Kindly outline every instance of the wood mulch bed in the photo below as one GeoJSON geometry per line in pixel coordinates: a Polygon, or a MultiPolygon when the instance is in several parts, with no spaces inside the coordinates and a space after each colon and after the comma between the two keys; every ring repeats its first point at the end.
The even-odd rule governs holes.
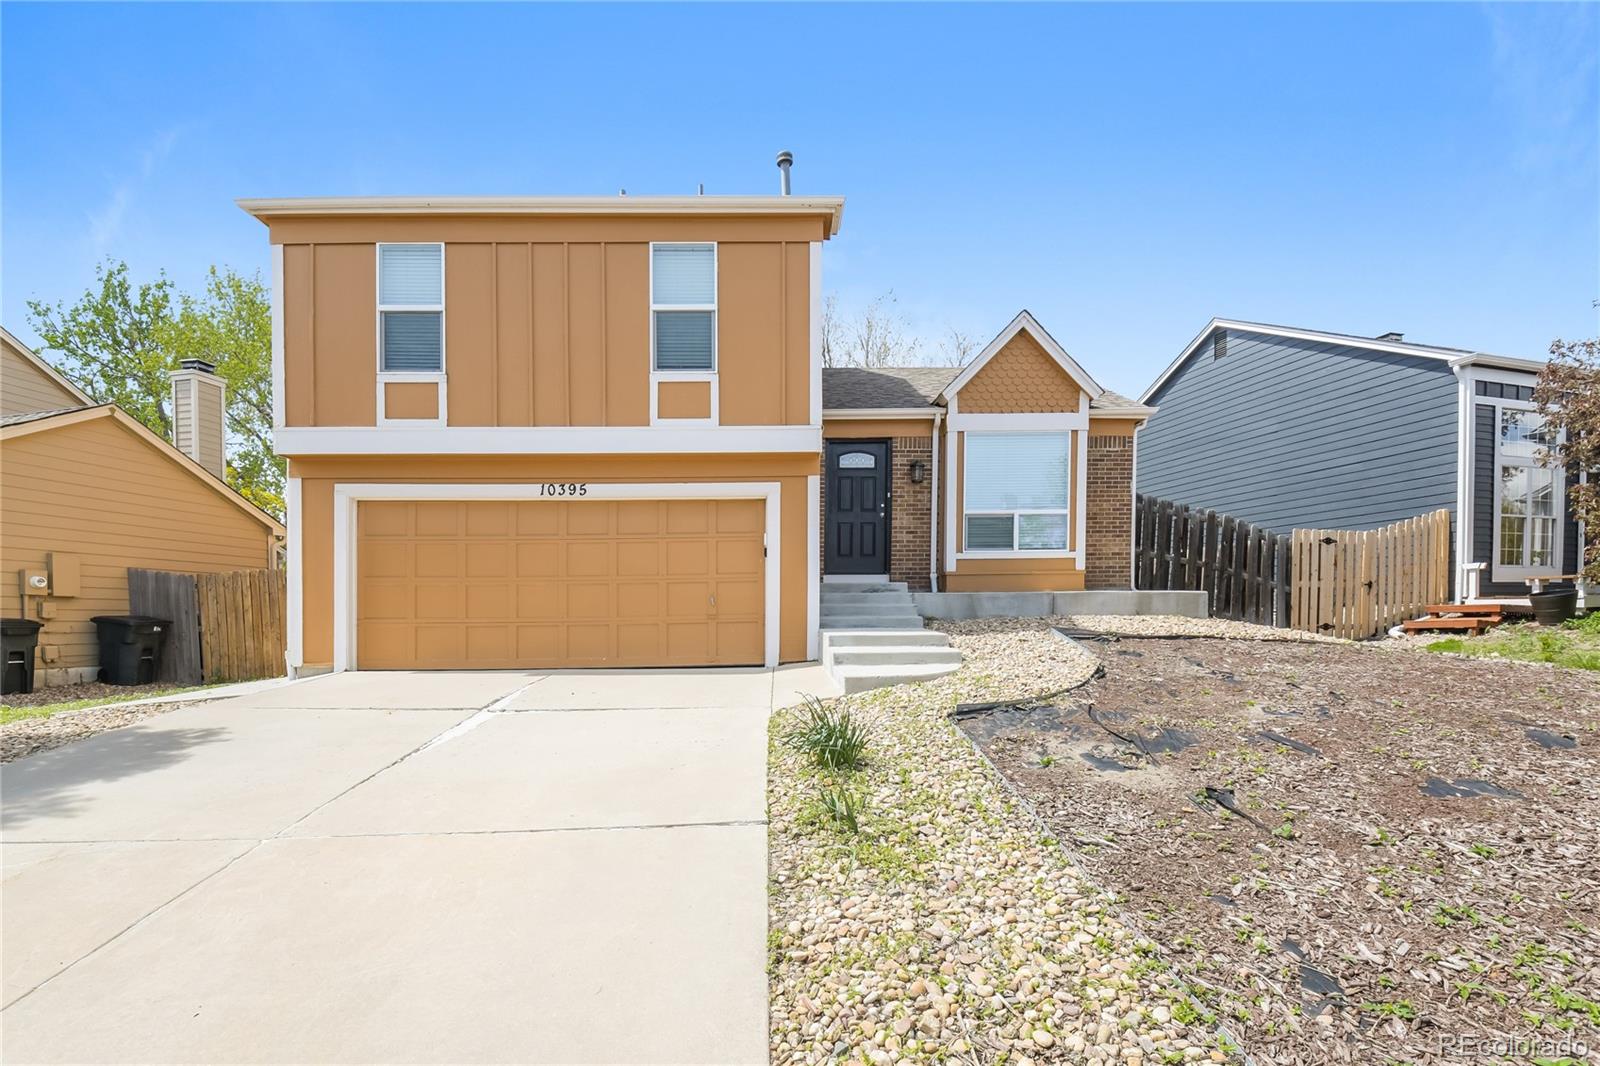
{"type": "Polygon", "coordinates": [[[1047,705],[973,713],[960,724],[1072,849],[1097,882],[1125,898],[1172,962],[1260,1063],[1451,1062],[1474,1058],[1463,1040],[1500,1041],[1501,1061],[1584,1061],[1600,1047],[1600,792],[1600,676],[1537,664],[1479,661],[1352,645],[1125,637],[1086,644],[1105,662],[1105,676],[1047,705]]]}

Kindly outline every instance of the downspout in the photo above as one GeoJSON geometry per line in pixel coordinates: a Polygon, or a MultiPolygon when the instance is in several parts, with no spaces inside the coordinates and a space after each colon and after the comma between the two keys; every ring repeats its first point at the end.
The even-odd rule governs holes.
{"type": "Polygon", "coordinates": [[[1147,423],[1142,419],[1135,423],[1132,439],[1130,501],[1129,586],[1131,590],[1137,590],[1137,547],[1138,525],[1137,485],[1138,441],[1139,432],[1147,423]]]}
{"type": "Polygon", "coordinates": [[[940,559],[940,486],[939,475],[940,431],[943,415],[943,410],[935,406],[931,440],[931,494],[930,557],[930,591],[935,593],[940,592],[938,578],[940,559]]]}

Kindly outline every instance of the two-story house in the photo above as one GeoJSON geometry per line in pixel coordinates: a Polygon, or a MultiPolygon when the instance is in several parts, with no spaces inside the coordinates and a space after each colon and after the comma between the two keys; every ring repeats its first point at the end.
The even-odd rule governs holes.
{"type": "Polygon", "coordinates": [[[290,670],[775,664],[818,657],[820,584],[826,580],[900,580],[919,590],[1128,588],[1133,427],[1149,410],[1106,392],[1024,312],[968,368],[918,373],[823,372],[820,346],[823,245],[839,231],[843,199],[781,195],[737,197],[479,198],[349,198],[240,201],[269,231],[272,250],[276,449],[289,459],[290,670]]]}

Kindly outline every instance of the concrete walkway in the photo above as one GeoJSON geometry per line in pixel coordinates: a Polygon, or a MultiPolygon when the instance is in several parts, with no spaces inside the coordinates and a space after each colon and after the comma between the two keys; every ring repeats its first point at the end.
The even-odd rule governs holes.
{"type": "Polygon", "coordinates": [[[195,706],[10,764],[3,772],[3,1056],[10,1062],[765,1062],[767,1050],[765,732],[768,709],[830,684],[816,667],[757,670],[565,673],[342,674],[195,706]]]}

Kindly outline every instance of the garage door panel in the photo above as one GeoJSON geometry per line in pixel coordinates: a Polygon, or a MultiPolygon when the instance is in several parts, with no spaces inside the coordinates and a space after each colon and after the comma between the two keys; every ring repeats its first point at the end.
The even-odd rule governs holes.
{"type": "Polygon", "coordinates": [[[466,617],[473,619],[510,619],[515,617],[511,608],[513,587],[502,584],[480,584],[469,585],[466,591],[466,617]]]}
{"type": "Polygon", "coordinates": [[[505,661],[512,656],[512,636],[510,627],[503,624],[471,626],[466,627],[466,655],[469,663],[486,666],[505,661]]]}
{"type": "Polygon", "coordinates": [[[469,578],[507,578],[511,576],[511,544],[505,540],[495,541],[469,541],[465,546],[465,575],[469,578]]]}
{"type": "Polygon", "coordinates": [[[565,591],[565,586],[558,582],[538,582],[534,583],[522,583],[517,586],[517,618],[532,620],[559,619],[567,617],[565,591]]]}
{"type": "Polygon", "coordinates": [[[571,578],[583,578],[609,575],[612,571],[614,560],[613,544],[608,543],[569,542],[566,546],[566,568],[564,576],[571,578]]]}
{"type": "Polygon", "coordinates": [[[615,505],[601,502],[579,503],[565,504],[565,512],[567,520],[565,533],[568,537],[605,535],[611,534],[615,505]]]}
{"type": "Polygon", "coordinates": [[[669,541],[667,545],[666,560],[666,572],[669,577],[700,576],[710,573],[710,560],[711,544],[705,541],[669,541]]]}
{"type": "Polygon", "coordinates": [[[706,501],[686,501],[669,501],[665,504],[666,516],[666,533],[671,534],[705,534],[711,531],[706,501]]]}
{"type": "Polygon", "coordinates": [[[411,543],[397,543],[372,540],[364,543],[364,549],[360,554],[360,573],[362,577],[381,578],[410,578],[414,571],[414,556],[411,543]]]}
{"type": "Polygon", "coordinates": [[[524,501],[515,504],[515,535],[519,537],[550,537],[560,535],[561,516],[558,510],[546,502],[536,502],[524,501]]]}
{"type": "Polygon", "coordinates": [[[358,505],[357,665],[370,668],[485,668],[756,664],[764,661],[764,503],[750,500],[508,501],[368,501],[358,505]]]}
{"type": "Polygon", "coordinates": [[[619,584],[617,588],[616,615],[621,619],[658,618],[662,612],[662,589],[658,583],[631,582],[619,584]]]}
{"type": "Polygon", "coordinates": [[[416,617],[420,620],[462,620],[466,619],[465,602],[465,587],[457,584],[426,584],[417,586],[415,595],[416,617]]]}
{"type": "Polygon", "coordinates": [[[455,537],[461,534],[466,506],[454,501],[426,501],[414,504],[414,534],[420,537],[455,537]]]}
{"type": "Polygon", "coordinates": [[[511,504],[497,501],[484,501],[468,504],[465,513],[465,532],[470,537],[486,537],[505,538],[511,531],[512,525],[511,504]]]}
{"type": "Polygon", "coordinates": [[[617,573],[622,576],[654,576],[660,572],[662,551],[659,542],[652,540],[647,541],[629,541],[619,542],[616,547],[617,553],[616,559],[617,573]]]}
{"type": "Polygon", "coordinates": [[[566,588],[567,596],[566,617],[577,619],[609,619],[615,614],[612,596],[612,585],[603,583],[569,583],[566,588]]]}
{"type": "Polygon", "coordinates": [[[655,536],[662,532],[662,501],[646,500],[620,501],[616,504],[616,532],[623,536],[655,536]]]}
{"type": "Polygon", "coordinates": [[[453,578],[462,576],[462,564],[463,545],[455,542],[439,542],[419,541],[414,548],[414,576],[421,578],[453,578]]]}
{"type": "Polygon", "coordinates": [[[516,573],[517,578],[544,577],[556,577],[562,574],[562,546],[560,541],[520,541],[515,545],[516,573]]]}
{"type": "Polygon", "coordinates": [[[762,610],[762,591],[759,582],[732,580],[720,580],[715,583],[716,615],[721,616],[736,616],[742,619],[759,616],[762,610]]]}

